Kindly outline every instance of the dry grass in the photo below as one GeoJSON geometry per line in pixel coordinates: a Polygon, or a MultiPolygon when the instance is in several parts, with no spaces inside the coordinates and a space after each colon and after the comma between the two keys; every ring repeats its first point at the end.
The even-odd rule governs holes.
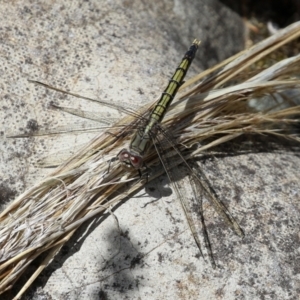
{"type": "MultiPolygon", "coordinates": [[[[125,132],[135,127],[136,119],[134,113],[122,120],[108,131],[114,134],[102,133],[74,156],[55,170],[52,174],[21,195],[0,214],[0,292],[10,289],[31,262],[47,250],[47,256],[16,297],[20,297],[82,223],[96,215],[103,212],[143,186],[146,181],[137,176],[136,171],[124,170],[117,160],[109,163],[116,153],[123,148],[130,138],[125,132]],[[119,124],[128,124],[124,128],[119,124]]],[[[290,106],[294,99],[285,92],[294,88],[295,95],[299,95],[300,82],[297,77],[300,56],[296,56],[280,62],[254,76],[240,82],[240,76],[249,66],[300,35],[300,23],[295,23],[266,40],[187,81],[184,85],[185,91],[171,107],[163,123],[165,129],[171,128],[178,145],[186,159],[194,157],[203,151],[247,133],[269,134],[278,135],[299,141],[299,137],[288,130],[293,123],[299,123],[300,106],[290,106]],[[266,109],[258,110],[250,107],[248,102],[254,100],[265,104],[266,109]],[[282,108],[283,103],[287,108],[282,108]]],[[[146,163],[148,167],[159,161],[154,148],[147,154],[146,163]]],[[[148,107],[139,113],[143,115],[150,111],[148,107]]],[[[164,171],[160,169],[150,180],[164,171]]]]}

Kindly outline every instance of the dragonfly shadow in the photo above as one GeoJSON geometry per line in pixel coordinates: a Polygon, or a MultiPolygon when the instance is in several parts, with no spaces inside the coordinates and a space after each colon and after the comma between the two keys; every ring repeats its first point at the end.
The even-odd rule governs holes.
{"type": "Polygon", "coordinates": [[[146,184],[145,189],[146,194],[150,197],[156,199],[155,202],[163,197],[167,197],[171,195],[172,194],[172,190],[166,177],[166,175],[161,175],[161,176],[157,178],[146,184]]]}

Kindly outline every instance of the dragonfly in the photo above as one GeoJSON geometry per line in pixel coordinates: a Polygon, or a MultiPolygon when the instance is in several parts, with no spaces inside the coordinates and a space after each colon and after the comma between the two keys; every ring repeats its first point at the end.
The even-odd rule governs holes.
{"type": "Polygon", "coordinates": [[[124,148],[118,155],[119,159],[125,166],[139,169],[144,165],[143,157],[148,149],[151,142],[151,136],[154,136],[157,129],[156,124],[160,123],[165,115],[168,108],[172,102],[179,88],[182,84],[186,74],[196,54],[200,41],[195,39],[189,49],[185,54],[181,62],[170,80],[168,85],[162,94],[159,100],[153,109],[150,115],[147,123],[145,127],[141,127],[136,133],[131,141],[128,149],[124,148]]]}
{"type": "MultiPolygon", "coordinates": [[[[208,250],[208,257],[214,269],[216,264],[214,260],[208,235],[205,225],[200,194],[204,193],[219,214],[238,236],[243,237],[244,233],[238,224],[215,194],[203,172],[196,163],[186,160],[170,134],[163,127],[161,123],[180,87],[184,82],[185,76],[196,55],[200,42],[195,39],[178,66],[161,96],[152,110],[148,111],[145,115],[140,115],[120,106],[100,100],[93,99],[57,88],[38,81],[30,80],[29,81],[46,87],[53,90],[79,98],[97,102],[132,115],[137,118],[135,131],[128,147],[122,149],[117,155],[116,159],[126,168],[138,170],[141,177],[141,170],[147,168],[145,161],[145,157],[153,145],[158,155],[160,161],[164,169],[180,203],[182,208],[190,230],[202,256],[204,257],[202,246],[204,241],[205,248],[208,250]],[[202,229],[203,242],[200,239],[193,219],[189,201],[187,194],[175,179],[176,169],[180,164],[185,166],[188,171],[191,185],[194,196],[194,200],[198,203],[198,219],[201,223],[202,229]],[[172,151],[168,151],[171,147],[172,151]]],[[[73,109],[61,107],[63,106],[53,105],[58,109],[65,112],[84,117],[82,113],[73,109]]],[[[132,128],[125,128],[123,132],[132,132],[132,128]]],[[[44,135],[45,133],[34,132],[32,135],[44,135]]],[[[15,136],[16,137],[26,136],[26,134],[15,136]]]]}

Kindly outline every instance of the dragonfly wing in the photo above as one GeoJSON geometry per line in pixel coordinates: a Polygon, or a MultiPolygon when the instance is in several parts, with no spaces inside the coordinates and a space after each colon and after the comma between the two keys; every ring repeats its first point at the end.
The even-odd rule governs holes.
{"type": "MultiPolygon", "coordinates": [[[[16,138],[37,137],[42,136],[50,138],[51,137],[64,134],[73,134],[75,138],[78,134],[84,134],[96,132],[97,133],[102,132],[107,130],[108,134],[115,128],[122,129],[122,136],[130,134],[136,127],[136,122],[129,124],[123,124],[119,123],[116,125],[111,125],[117,122],[117,118],[109,118],[105,117],[100,112],[96,114],[94,112],[86,111],[80,109],[61,106],[57,104],[51,103],[50,107],[58,111],[66,114],[66,116],[71,115],[88,120],[83,122],[76,124],[68,119],[68,123],[54,128],[41,128],[37,123],[31,124],[33,121],[29,124],[24,129],[20,129],[20,132],[8,132],[5,137],[12,138],[16,138]]],[[[61,164],[73,155],[78,150],[82,148],[86,144],[80,144],[72,147],[50,153],[46,157],[41,159],[36,162],[36,166],[45,168],[56,167],[61,164]]]]}
{"type": "Polygon", "coordinates": [[[215,191],[214,190],[209,183],[209,182],[203,171],[201,169],[195,162],[194,164],[190,165],[193,171],[193,180],[200,185],[202,189],[218,214],[221,216],[226,223],[238,236],[243,237],[244,237],[244,233],[243,231],[237,222],[226,207],[218,198],[215,191]]]}
{"type": "Polygon", "coordinates": [[[243,237],[244,233],[239,225],[222,202],[218,198],[201,168],[195,163],[186,161],[178,148],[168,133],[164,131],[164,129],[157,125],[157,131],[160,133],[153,137],[155,147],[161,161],[177,196],[180,201],[182,207],[195,241],[203,256],[203,252],[201,246],[204,244],[210,260],[213,267],[215,267],[215,262],[213,257],[210,243],[205,224],[202,206],[202,201],[201,194],[204,194],[217,212],[223,219],[226,223],[238,236],[243,237]],[[193,197],[190,199],[186,198],[187,192],[183,191],[182,185],[180,185],[173,174],[176,174],[179,163],[182,164],[187,168],[190,179],[193,197]],[[201,224],[202,230],[202,235],[199,235],[194,225],[192,214],[196,215],[190,207],[198,207],[197,220],[197,224],[201,224]],[[200,236],[202,239],[202,244],[200,241],[200,236]]]}
{"type": "Polygon", "coordinates": [[[178,168],[178,164],[183,164],[182,158],[178,154],[176,150],[168,145],[167,144],[163,134],[158,134],[155,138],[154,145],[165,170],[182,208],[190,230],[202,256],[204,259],[208,256],[211,263],[214,269],[216,265],[213,256],[206,228],[203,214],[202,201],[201,197],[195,194],[196,189],[193,188],[190,197],[188,192],[185,188],[185,184],[183,182],[183,178],[179,179],[177,175],[181,173],[178,168]],[[203,228],[199,230],[196,229],[199,227],[203,228]],[[202,235],[198,233],[202,231],[202,235]],[[195,224],[196,221],[197,227],[195,224]]]}
{"type": "Polygon", "coordinates": [[[116,128],[126,128],[129,124],[122,124],[112,125],[117,122],[118,118],[108,118],[103,116],[100,112],[96,114],[96,113],[79,109],[80,108],[73,108],[61,106],[57,104],[51,103],[50,107],[56,110],[60,111],[69,115],[73,115],[77,117],[80,117],[88,121],[77,124],[69,120],[68,122],[63,125],[48,129],[40,127],[37,123],[33,126],[28,124],[25,129],[21,129],[21,132],[8,132],[6,137],[11,138],[17,138],[39,136],[46,136],[69,133],[74,133],[76,134],[102,130],[116,128]]]}
{"type": "Polygon", "coordinates": [[[193,177],[201,187],[214,208],[232,230],[240,237],[244,237],[243,231],[237,222],[223,203],[219,200],[217,195],[212,187],[204,173],[196,164],[192,166],[186,161],[180,151],[176,145],[172,140],[168,134],[168,133],[163,130],[163,128],[159,127],[165,138],[174,150],[180,156],[181,160],[186,166],[189,170],[193,177]]]}
{"type": "Polygon", "coordinates": [[[112,126],[115,122],[116,123],[119,118],[108,118],[102,115],[101,112],[97,112],[97,113],[89,111],[82,110],[78,108],[64,107],[52,102],[53,103],[50,103],[51,108],[56,109],[60,111],[86,119],[92,120],[108,126],[112,126]]]}
{"type": "MultiPolygon", "coordinates": [[[[113,103],[112,101],[106,101],[83,96],[78,94],[66,91],[63,90],[53,86],[46,84],[45,83],[33,80],[27,80],[30,82],[44,87],[48,89],[53,90],[59,93],[77,98],[91,102],[93,102],[99,104],[99,105],[111,108],[114,110],[136,118],[140,118],[143,116],[137,112],[137,111],[141,110],[137,107],[133,108],[131,103],[131,107],[121,106],[123,105],[113,103]]],[[[56,105],[54,104],[52,103],[52,105],[56,105]]]]}
{"type": "Polygon", "coordinates": [[[8,132],[6,136],[8,138],[22,138],[27,137],[44,136],[48,136],[62,134],[69,133],[67,134],[74,133],[72,134],[84,133],[88,131],[92,132],[93,131],[98,131],[107,128],[100,125],[90,124],[86,123],[82,123],[84,124],[67,124],[53,128],[49,129],[44,128],[38,129],[32,131],[30,130],[27,132],[8,132]]]}

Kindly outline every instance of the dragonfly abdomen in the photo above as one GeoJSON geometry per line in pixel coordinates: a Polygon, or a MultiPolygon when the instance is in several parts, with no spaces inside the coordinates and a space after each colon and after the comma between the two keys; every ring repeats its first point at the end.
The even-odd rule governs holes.
{"type": "Polygon", "coordinates": [[[152,111],[150,115],[149,122],[145,129],[145,132],[150,132],[155,124],[156,123],[161,122],[168,108],[172,102],[179,88],[182,84],[185,76],[194,58],[198,48],[200,42],[195,39],[189,49],[185,54],[182,60],[169,82],[168,85],[162,94],[160,99],[152,111]]]}

